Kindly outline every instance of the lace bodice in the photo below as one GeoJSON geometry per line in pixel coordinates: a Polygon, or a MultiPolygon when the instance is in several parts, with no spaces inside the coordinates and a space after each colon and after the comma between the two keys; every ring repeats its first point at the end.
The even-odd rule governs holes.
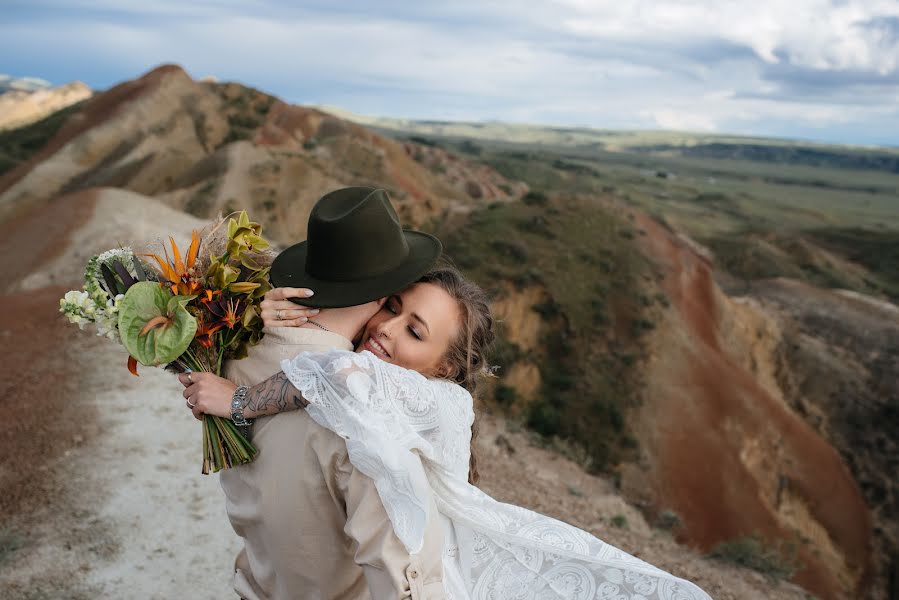
{"type": "Polygon", "coordinates": [[[345,438],[351,463],[374,480],[396,534],[413,554],[421,548],[429,498],[432,494],[441,514],[451,522],[454,544],[444,550],[446,597],[488,600],[710,600],[696,585],[671,575],[604,542],[582,530],[524,508],[498,502],[467,482],[473,409],[471,396],[462,387],[447,381],[426,378],[415,372],[386,363],[368,352],[333,351],[326,353],[306,353],[282,362],[282,369],[309,402],[306,410],[317,423],[345,438]]]}

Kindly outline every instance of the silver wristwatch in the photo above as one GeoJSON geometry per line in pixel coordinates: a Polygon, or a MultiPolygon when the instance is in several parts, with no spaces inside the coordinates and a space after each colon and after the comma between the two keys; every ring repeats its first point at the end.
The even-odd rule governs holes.
{"type": "Polygon", "coordinates": [[[248,386],[239,386],[233,393],[231,404],[231,419],[236,426],[239,427],[244,434],[248,433],[249,427],[253,423],[253,419],[246,419],[243,414],[247,401],[248,386]]]}

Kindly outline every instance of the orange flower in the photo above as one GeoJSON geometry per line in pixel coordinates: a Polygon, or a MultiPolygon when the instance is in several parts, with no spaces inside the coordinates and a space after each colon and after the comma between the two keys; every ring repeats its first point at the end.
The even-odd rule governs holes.
{"type": "Polygon", "coordinates": [[[156,254],[147,254],[143,255],[153,258],[159,266],[166,283],[174,295],[190,295],[198,293],[202,289],[199,281],[193,278],[192,272],[198,254],[200,241],[198,231],[193,230],[191,242],[183,262],[179,250],[174,238],[169,237],[174,258],[170,261],[167,252],[165,260],[156,254]]]}
{"type": "Polygon", "coordinates": [[[240,321],[243,310],[240,302],[238,299],[230,298],[225,306],[225,314],[221,319],[229,329],[233,329],[236,324],[240,321]]]}
{"type": "Polygon", "coordinates": [[[218,331],[224,327],[224,323],[219,322],[215,323],[207,323],[202,317],[198,317],[197,322],[197,331],[194,339],[203,346],[210,349],[213,345],[213,335],[218,331]]]}
{"type": "Polygon", "coordinates": [[[221,292],[217,290],[215,291],[206,290],[206,297],[202,298],[201,301],[205,307],[218,323],[232,330],[241,320],[242,315],[246,307],[245,303],[240,298],[227,298],[221,297],[221,292]]]}

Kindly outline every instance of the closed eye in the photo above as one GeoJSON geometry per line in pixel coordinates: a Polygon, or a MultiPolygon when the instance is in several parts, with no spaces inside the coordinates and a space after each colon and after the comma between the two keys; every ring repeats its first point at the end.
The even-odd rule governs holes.
{"type": "Polygon", "coordinates": [[[383,308],[387,310],[393,314],[397,314],[398,310],[397,303],[394,297],[390,297],[387,302],[384,303],[383,308]]]}

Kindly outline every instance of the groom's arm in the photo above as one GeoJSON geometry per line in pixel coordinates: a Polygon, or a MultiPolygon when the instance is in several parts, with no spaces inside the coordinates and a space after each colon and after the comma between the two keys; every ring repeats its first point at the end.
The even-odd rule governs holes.
{"type": "Polygon", "coordinates": [[[385,599],[435,600],[444,598],[442,557],[444,549],[443,526],[433,497],[428,508],[428,519],[421,551],[411,555],[395,533],[373,480],[362,473],[349,462],[344,448],[337,461],[337,487],[344,503],[347,517],[344,532],[354,543],[354,560],[363,570],[372,598],[385,599]]]}

